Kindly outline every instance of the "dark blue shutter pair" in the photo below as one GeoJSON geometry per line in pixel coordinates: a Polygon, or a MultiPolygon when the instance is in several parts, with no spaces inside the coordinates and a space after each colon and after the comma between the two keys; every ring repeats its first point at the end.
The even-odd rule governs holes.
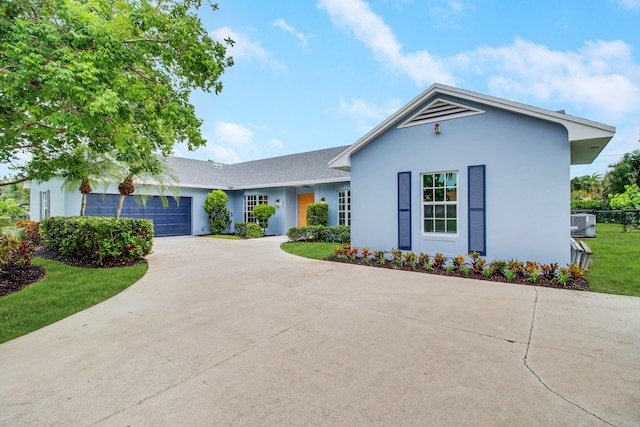
{"type": "MultiPolygon", "coordinates": [[[[468,244],[469,252],[478,252],[481,256],[486,256],[486,214],[485,191],[485,165],[468,166],[468,244]]],[[[398,248],[404,250],[411,250],[411,172],[400,172],[397,179],[398,185],[398,248]]]]}

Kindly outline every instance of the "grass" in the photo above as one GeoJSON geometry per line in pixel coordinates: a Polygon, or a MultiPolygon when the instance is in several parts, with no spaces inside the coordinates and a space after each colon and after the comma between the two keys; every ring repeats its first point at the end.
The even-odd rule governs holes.
{"type": "Polygon", "coordinates": [[[621,225],[617,224],[597,224],[596,239],[583,239],[593,251],[592,263],[588,275],[588,281],[591,289],[598,292],[625,295],[640,296],[640,238],[640,231],[629,231],[625,233],[621,225]]]}
{"type": "Polygon", "coordinates": [[[283,242],[280,247],[286,252],[303,257],[317,259],[323,259],[329,256],[333,255],[335,246],[341,246],[341,243],[319,242],[283,242]]]}
{"type": "Polygon", "coordinates": [[[241,240],[243,239],[236,235],[226,235],[228,234],[222,235],[219,234],[215,235],[209,235],[206,237],[213,238],[221,239],[234,240],[241,240]]]}
{"type": "Polygon", "coordinates": [[[101,302],[124,290],[142,277],[147,270],[147,263],[141,263],[130,267],[105,269],[73,267],[59,262],[34,257],[33,264],[46,268],[46,275],[44,279],[18,292],[0,298],[0,343],[16,338],[55,322],[101,302]]]}

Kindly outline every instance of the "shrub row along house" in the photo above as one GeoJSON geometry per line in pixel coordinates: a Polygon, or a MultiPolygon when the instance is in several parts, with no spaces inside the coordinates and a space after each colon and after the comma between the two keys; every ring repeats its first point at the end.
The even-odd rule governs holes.
{"type": "MultiPolygon", "coordinates": [[[[323,201],[329,204],[329,225],[350,225],[352,245],[387,250],[393,248],[430,253],[441,252],[448,256],[476,251],[489,259],[513,259],[568,263],[570,259],[570,164],[590,164],[613,137],[616,128],[604,124],[444,85],[434,84],[352,145],[235,164],[225,164],[171,157],[167,161],[178,177],[179,203],[169,198],[169,208],[163,208],[158,197],[151,198],[143,208],[129,198],[121,216],[140,216],[154,219],[157,235],[183,235],[208,233],[207,219],[202,207],[207,193],[215,188],[227,192],[234,221],[254,221],[251,212],[255,205],[266,203],[276,206],[276,213],[269,221],[269,234],[285,234],[289,227],[305,225],[306,204],[323,201]]],[[[64,190],[59,182],[31,182],[31,219],[36,220],[49,215],[76,215],[80,205],[80,192],[64,190]]],[[[113,184],[90,195],[85,212],[89,215],[113,215],[118,197],[117,185],[113,184]]]]}

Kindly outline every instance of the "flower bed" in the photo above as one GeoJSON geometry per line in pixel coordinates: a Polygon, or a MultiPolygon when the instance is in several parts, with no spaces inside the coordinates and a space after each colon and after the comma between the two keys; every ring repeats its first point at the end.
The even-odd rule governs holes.
{"type": "Polygon", "coordinates": [[[360,249],[346,244],[342,246],[336,246],[333,255],[326,259],[331,261],[384,268],[489,281],[587,291],[590,290],[584,270],[575,265],[560,267],[556,264],[540,264],[534,261],[521,262],[516,260],[496,260],[489,263],[477,253],[472,253],[468,255],[459,255],[453,258],[446,258],[442,253],[437,253],[432,257],[423,253],[418,255],[397,249],[389,251],[372,251],[367,248],[360,249]]]}

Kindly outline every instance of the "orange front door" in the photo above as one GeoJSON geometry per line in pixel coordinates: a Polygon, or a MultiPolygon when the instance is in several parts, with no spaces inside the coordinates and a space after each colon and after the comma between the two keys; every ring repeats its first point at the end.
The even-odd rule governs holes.
{"type": "Polygon", "coordinates": [[[306,218],[307,212],[307,205],[314,202],[314,196],[313,192],[308,194],[298,194],[298,227],[307,226],[306,218]]]}

